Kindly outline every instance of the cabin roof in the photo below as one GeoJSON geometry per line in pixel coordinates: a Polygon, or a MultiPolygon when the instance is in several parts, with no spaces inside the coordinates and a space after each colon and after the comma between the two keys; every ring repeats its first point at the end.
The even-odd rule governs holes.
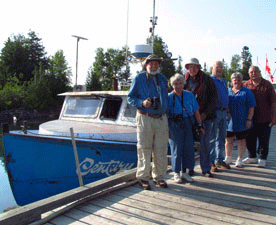
{"type": "Polygon", "coordinates": [[[59,94],[57,95],[60,96],[85,96],[102,95],[106,95],[123,96],[127,96],[129,92],[130,91],[87,91],[83,92],[67,92],[59,94]]]}

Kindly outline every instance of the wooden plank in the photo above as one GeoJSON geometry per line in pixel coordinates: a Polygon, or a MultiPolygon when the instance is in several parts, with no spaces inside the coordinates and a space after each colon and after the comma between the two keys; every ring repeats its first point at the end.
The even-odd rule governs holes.
{"type": "Polygon", "coordinates": [[[132,204],[126,205],[114,203],[116,204],[112,205],[110,201],[105,201],[102,199],[98,199],[100,200],[93,201],[89,204],[79,207],[81,209],[94,214],[102,216],[106,218],[111,218],[117,221],[121,221],[125,224],[159,224],[191,224],[184,220],[179,220],[169,216],[165,215],[172,212],[164,211],[164,210],[160,213],[153,212],[147,208],[137,208],[136,204],[130,205],[132,204]],[[99,207],[97,208],[102,209],[94,212],[94,207],[99,207]]]}
{"type": "Polygon", "coordinates": [[[158,199],[150,198],[147,195],[146,198],[142,195],[138,198],[129,198],[125,196],[119,196],[114,194],[106,196],[98,200],[90,202],[91,204],[103,207],[115,209],[122,211],[131,213],[137,217],[142,216],[148,220],[154,217],[157,223],[165,223],[172,224],[177,223],[181,224],[186,223],[197,223],[195,224],[202,223],[203,219],[205,224],[232,224],[225,221],[215,220],[209,217],[201,218],[197,215],[192,214],[185,211],[174,206],[175,203],[171,203],[169,200],[165,201],[161,201],[158,199]]]}
{"type": "MultiPolygon", "coordinates": [[[[155,207],[162,206],[167,207],[169,212],[173,211],[176,212],[184,212],[188,215],[182,215],[185,219],[187,218],[191,219],[191,222],[201,223],[208,224],[239,224],[247,222],[252,224],[255,220],[241,218],[230,216],[224,213],[218,212],[207,207],[198,209],[200,208],[193,206],[201,203],[194,201],[193,204],[187,205],[186,203],[186,199],[181,201],[173,201],[176,199],[171,199],[170,196],[166,196],[169,198],[163,199],[156,195],[150,196],[151,192],[146,192],[149,194],[145,195],[142,193],[137,193],[129,196],[130,193],[123,190],[115,193],[111,196],[113,200],[117,200],[118,202],[122,202],[122,199],[127,198],[145,202],[156,205],[155,207]],[[114,199],[115,194],[118,196],[114,199]]],[[[177,195],[174,196],[178,197],[177,195]]],[[[110,200],[112,199],[107,198],[110,200]]],[[[159,192],[154,192],[157,193],[159,192]]]]}
{"type": "Polygon", "coordinates": [[[118,184],[134,180],[136,179],[135,174],[136,176],[136,168],[134,169],[117,174],[92,183],[54,196],[20,207],[4,213],[0,214],[0,225],[26,224],[36,221],[40,219],[42,214],[51,210],[59,207],[73,202],[102,191],[110,188],[118,184]]]}
{"type": "Polygon", "coordinates": [[[129,192],[126,194],[130,195],[141,194],[147,197],[151,197],[151,196],[155,199],[161,199],[165,201],[171,201],[184,204],[189,207],[197,211],[206,210],[206,209],[211,211],[211,213],[218,212],[227,217],[228,216],[233,217],[248,218],[261,223],[268,223],[270,224],[276,221],[276,217],[264,214],[251,212],[246,210],[246,207],[245,210],[241,210],[237,205],[230,202],[229,203],[222,200],[225,205],[220,204],[220,205],[214,203],[212,198],[208,196],[202,196],[197,194],[197,192],[193,191],[186,190],[185,187],[191,185],[181,185],[184,187],[179,187],[176,185],[170,185],[168,189],[160,189],[159,188],[157,192],[154,187],[152,191],[141,191],[141,188],[134,186],[136,187],[127,188],[122,191],[115,193],[120,194],[124,192],[129,192]]]}
{"type": "MultiPolygon", "coordinates": [[[[78,209],[74,209],[70,211],[70,213],[63,214],[64,217],[67,217],[72,219],[78,221],[82,222],[86,224],[100,225],[107,224],[122,224],[115,221],[111,218],[111,219],[104,218],[87,212],[78,209]]],[[[52,223],[54,220],[51,221],[51,222],[52,223]]]]}
{"type": "Polygon", "coordinates": [[[67,224],[74,225],[87,225],[87,223],[82,223],[84,222],[77,221],[74,219],[61,215],[62,216],[60,216],[56,218],[51,221],[51,224],[56,225],[69,225],[67,224]]]}
{"type": "MultiPolygon", "coordinates": [[[[86,204],[78,207],[78,210],[81,210],[94,215],[104,218],[109,219],[116,222],[124,224],[131,224],[135,225],[142,224],[158,224],[152,219],[148,221],[143,219],[142,216],[137,217],[136,215],[128,212],[124,210],[117,210],[116,208],[107,206],[107,208],[105,204],[104,206],[95,204],[86,204]]],[[[94,220],[89,222],[94,223],[94,220]]],[[[97,200],[94,202],[98,202],[97,200]]],[[[99,201],[102,202],[102,200],[99,201]]]]}

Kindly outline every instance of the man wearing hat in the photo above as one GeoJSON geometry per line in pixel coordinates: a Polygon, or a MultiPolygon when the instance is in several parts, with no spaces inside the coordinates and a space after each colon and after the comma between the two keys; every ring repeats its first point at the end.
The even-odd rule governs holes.
{"type": "Polygon", "coordinates": [[[168,104],[168,83],[166,78],[163,74],[159,74],[161,59],[154,55],[150,55],[144,60],[143,64],[146,68],[146,72],[142,72],[136,75],[132,82],[129,94],[128,95],[128,103],[136,108],[137,108],[136,120],[137,126],[137,154],[138,158],[137,167],[137,172],[136,176],[142,187],[147,190],[151,190],[149,182],[151,175],[155,184],[160,187],[167,187],[167,183],[163,179],[166,174],[167,168],[168,136],[169,136],[167,115],[166,114],[168,104]],[[151,171],[151,156],[153,159],[152,173],[151,171]]]}
{"type": "Polygon", "coordinates": [[[185,68],[189,71],[185,74],[185,78],[187,82],[183,88],[194,93],[200,108],[199,110],[201,117],[201,122],[202,120],[205,127],[205,133],[201,136],[200,145],[200,163],[202,174],[211,177],[213,176],[210,170],[211,170],[210,156],[210,152],[211,144],[210,146],[211,133],[214,121],[216,118],[216,111],[217,97],[218,99],[216,86],[212,78],[208,76],[201,70],[201,66],[197,58],[191,58],[190,62],[185,65],[185,68]]]}

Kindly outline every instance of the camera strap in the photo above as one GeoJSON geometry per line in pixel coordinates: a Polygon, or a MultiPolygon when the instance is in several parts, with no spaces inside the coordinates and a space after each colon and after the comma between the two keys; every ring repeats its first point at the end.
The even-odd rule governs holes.
{"type": "MultiPolygon", "coordinates": [[[[189,116],[189,114],[187,112],[186,107],[185,109],[184,102],[184,93],[182,93],[181,99],[182,113],[184,109],[185,110],[186,110],[186,112],[188,115],[189,116]]],[[[173,110],[175,107],[175,98],[176,94],[174,92],[173,97],[173,110]]]]}
{"type": "MultiPolygon", "coordinates": [[[[181,102],[182,108],[182,113],[183,111],[184,110],[188,116],[191,123],[192,125],[193,123],[191,117],[193,116],[189,115],[189,113],[185,106],[184,105],[184,94],[182,91],[182,98],[181,102]]],[[[173,97],[173,110],[175,107],[175,96],[176,96],[174,92],[173,97]]]]}

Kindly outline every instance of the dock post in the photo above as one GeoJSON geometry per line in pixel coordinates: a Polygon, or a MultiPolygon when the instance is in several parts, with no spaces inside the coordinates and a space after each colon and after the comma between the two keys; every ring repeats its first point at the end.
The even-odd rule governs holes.
{"type": "Polygon", "coordinates": [[[79,160],[78,155],[76,144],[74,137],[74,135],[73,128],[70,128],[70,130],[72,141],[74,153],[76,166],[78,175],[79,182],[80,186],[83,186],[83,182],[81,173],[80,168],[79,160]]]}

